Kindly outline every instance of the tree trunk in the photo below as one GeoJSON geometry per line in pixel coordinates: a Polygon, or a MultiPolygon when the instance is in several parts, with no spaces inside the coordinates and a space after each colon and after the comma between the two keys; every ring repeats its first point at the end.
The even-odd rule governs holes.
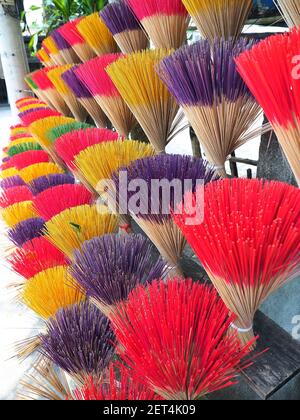
{"type": "Polygon", "coordinates": [[[19,20],[15,16],[13,18],[9,12],[9,8],[3,7],[0,3],[0,54],[9,101],[13,116],[17,117],[17,110],[15,106],[15,101],[27,95],[24,91],[27,89],[24,79],[25,75],[29,72],[29,67],[19,20]]]}

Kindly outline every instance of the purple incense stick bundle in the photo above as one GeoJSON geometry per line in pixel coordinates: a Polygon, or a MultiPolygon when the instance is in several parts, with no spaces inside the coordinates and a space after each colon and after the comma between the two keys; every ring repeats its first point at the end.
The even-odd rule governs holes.
{"type": "Polygon", "coordinates": [[[107,126],[107,119],[104,113],[90,92],[84,84],[78,77],[74,71],[79,67],[75,66],[63,74],[62,73],[62,78],[76,97],[81,104],[92,118],[97,126],[97,127],[104,128],[107,126]]]}
{"type": "Polygon", "coordinates": [[[58,30],[56,30],[51,33],[51,36],[56,44],[57,48],[59,49],[61,54],[64,58],[66,63],[71,64],[76,63],[80,63],[81,61],[80,59],[75,52],[72,47],[68,42],[69,41],[65,40],[58,30]]]}
{"type": "Polygon", "coordinates": [[[41,236],[43,236],[44,232],[45,224],[43,219],[39,218],[33,218],[24,221],[20,223],[8,231],[8,237],[16,246],[21,247],[27,242],[41,236]]]}
{"type": "Polygon", "coordinates": [[[112,34],[121,51],[125,54],[129,54],[136,51],[147,49],[148,43],[148,39],[138,20],[130,8],[125,1],[117,1],[107,5],[100,13],[101,17],[112,34]]]}
{"type": "Polygon", "coordinates": [[[126,300],[133,289],[139,285],[144,284],[158,278],[163,278],[166,273],[166,269],[164,261],[159,257],[155,256],[155,249],[149,240],[141,235],[106,235],[84,243],[81,250],[75,251],[74,263],[71,268],[71,272],[72,276],[102,312],[108,317],[115,306],[119,303],[126,300]]]}
{"type": "Polygon", "coordinates": [[[235,43],[232,41],[216,40],[212,46],[206,39],[189,46],[185,46],[170,56],[164,58],[156,68],[157,72],[184,110],[186,115],[194,129],[200,142],[204,148],[207,159],[216,167],[221,176],[226,176],[225,163],[228,158],[235,150],[246,142],[259,134],[258,130],[248,131],[261,114],[261,109],[238,73],[236,68],[235,57],[253,45],[253,41],[242,39],[235,43]]]}
{"type": "Polygon", "coordinates": [[[202,159],[178,155],[161,155],[153,157],[137,160],[127,167],[120,170],[111,177],[117,191],[112,191],[112,199],[116,198],[120,213],[129,213],[152,241],[176,274],[183,275],[180,266],[180,261],[182,253],[186,244],[186,240],[172,220],[171,213],[178,205],[185,191],[195,191],[201,185],[206,184],[218,178],[213,169],[202,159]],[[135,183],[140,186],[139,201],[136,196],[137,192],[129,186],[135,183]],[[124,185],[124,176],[126,176],[127,185],[124,185]],[[127,208],[123,208],[125,204],[127,208]]]}
{"type": "Polygon", "coordinates": [[[34,195],[37,195],[50,188],[61,185],[70,184],[75,184],[75,179],[73,175],[69,174],[52,174],[50,175],[41,177],[34,180],[32,182],[30,185],[30,188],[34,195]]]}
{"type": "Polygon", "coordinates": [[[85,301],[85,302],[63,309],[57,312],[56,316],[48,321],[46,334],[40,336],[42,353],[53,362],[76,379],[83,381],[86,376],[91,375],[99,378],[104,369],[108,366],[114,354],[115,346],[115,338],[108,319],[103,315],[99,309],[85,301]]]}
{"type": "Polygon", "coordinates": [[[24,180],[18,175],[10,177],[4,179],[0,181],[0,185],[1,189],[5,190],[16,187],[21,186],[25,186],[26,184],[24,180]]]}

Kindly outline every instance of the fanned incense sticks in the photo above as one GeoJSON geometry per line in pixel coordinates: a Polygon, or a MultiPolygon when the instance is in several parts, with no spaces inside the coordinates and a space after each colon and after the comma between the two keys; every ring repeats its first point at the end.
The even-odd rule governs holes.
{"type": "Polygon", "coordinates": [[[109,321],[97,308],[92,306],[87,301],[83,303],[59,310],[55,317],[48,321],[46,334],[40,335],[41,345],[41,351],[44,355],[61,368],[75,378],[84,382],[84,378],[90,375],[98,378],[110,362],[114,355],[115,347],[115,339],[109,321]]]}
{"type": "Polygon", "coordinates": [[[83,244],[81,250],[75,251],[74,256],[74,263],[71,268],[71,274],[82,289],[97,307],[108,317],[114,306],[127,299],[130,293],[137,285],[147,283],[158,278],[162,278],[165,273],[165,264],[161,258],[155,258],[153,254],[154,250],[150,242],[144,237],[140,235],[108,235],[96,238],[83,244]]]}
{"type": "Polygon", "coordinates": [[[300,23],[300,5],[298,0],[274,0],[274,2],[290,27],[294,26],[299,27],[300,23]]]}
{"type": "Polygon", "coordinates": [[[223,38],[227,40],[232,39],[236,41],[239,37],[242,31],[252,7],[252,0],[182,0],[182,1],[198,28],[203,37],[207,38],[211,43],[217,38],[223,38]]]}
{"type": "Polygon", "coordinates": [[[150,0],[146,1],[134,0],[126,0],[127,2],[141,22],[156,48],[172,48],[176,49],[182,46],[186,40],[186,34],[189,22],[189,16],[181,0],[150,0]]]}
{"type": "Polygon", "coordinates": [[[186,242],[185,238],[171,218],[171,209],[175,209],[184,192],[186,186],[185,182],[189,182],[188,188],[194,192],[199,183],[207,183],[215,179],[216,174],[203,160],[187,156],[173,155],[162,155],[134,161],[130,166],[120,168],[118,172],[114,174],[112,178],[116,191],[112,191],[113,201],[117,200],[120,214],[129,213],[156,246],[168,264],[169,268],[182,275],[180,261],[186,242]],[[138,203],[135,196],[138,192],[138,187],[144,192],[139,195],[138,203]],[[165,183],[168,189],[162,190],[165,183]],[[140,186],[131,188],[131,184],[140,186]],[[144,185],[139,185],[141,180],[144,185]],[[124,185],[124,174],[126,176],[124,185]]]}
{"type": "Polygon", "coordinates": [[[9,264],[13,270],[25,279],[29,279],[33,277],[37,274],[50,268],[67,264],[65,255],[57,249],[44,237],[38,237],[26,243],[22,249],[17,249],[8,259],[9,264]]]}
{"type": "Polygon", "coordinates": [[[93,58],[95,54],[93,50],[85,40],[80,33],[77,28],[78,23],[80,22],[81,18],[68,22],[59,28],[58,29],[59,34],[70,44],[82,62],[85,62],[93,58]]]}
{"type": "Polygon", "coordinates": [[[76,26],[77,29],[81,35],[97,56],[117,52],[117,46],[115,41],[111,33],[103,21],[101,17],[97,11],[96,13],[86,16],[79,20],[76,26]]]}
{"type": "Polygon", "coordinates": [[[39,218],[32,218],[22,222],[10,230],[9,229],[8,236],[9,238],[16,246],[21,247],[27,242],[35,238],[43,235],[45,224],[43,219],[39,218]]]}
{"type": "Polygon", "coordinates": [[[67,209],[87,204],[91,204],[92,200],[92,195],[84,186],[80,185],[71,185],[67,184],[65,185],[59,185],[49,189],[42,192],[34,198],[34,206],[36,210],[40,217],[44,218],[45,222],[67,209]]]}
{"type": "Polygon", "coordinates": [[[253,337],[253,318],[260,305],[275,291],[293,277],[299,265],[300,259],[300,210],[299,189],[280,182],[236,179],[219,181],[208,185],[205,191],[204,223],[193,226],[186,226],[186,213],[174,215],[174,219],[195,251],[218,291],[227,306],[238,318],[232,325],[232,329],[238,331],[242,343],[253,337]]]}
{"type": "Polygon", "coordinates": [[[83,387],[75,389],[70,395],[68,399],[81,401],[82,400],[91,401],[104,400],[135,401],[142,400],[140,401],[160,400],[160,397],[156,394],[147,386],[142,383],[136,378],[132,378],[130,370],[123,366],[114,366],[113,363],[105,373],[98,379],[91,376],[86,379],[83,387]]]}
{"type": "Polygon", "coordinates": [[[4,170],[0,172],[0,179],[4,180],[4,179],[17,176],[19,175],[19,171],[15,168],[13,168],[15,167],[4,170]]]}
{"type": "Polygon", "coordinates": [[[59,185],[64,185],[66,184],[71,185],[75,184],[75,178],[70,174],[51,174],[46,176],[40,177],[32,181],[30,185],[30,188],[34,195],[35,195],[39,194],[48,189],[59,185]]]}
{"type": "Polygon", "coordinates": [[[71,258],[75,250],[80,248],[83,243],[96,237],[115,232],[118,226],[118,219],[115,215],[107,214],[101,214],[98,210],[96,205],[86,205],[69,209],[68,209],[56,216],[46,223],[46,235],[49,239],[50,242],[71,258]]]}
{"type": "Polygon", "coordinates": [[[146,49],[148,45],[148,39],[146,35],[131,9],[124,1],[116,1],[106,6],[100,13],[101,17],[112,34],[116,42],[123,53],[127,54],[146,49]]]}
{"type": "Polygon", "coordinates": [[[54,86],[52,82],[48,77],[48,72],[51,68],[47,69],[42,69],[31,74],[31,76],[34,81],[40,90],[43,94],[47,103],[52,107],[60,112],[64,115],[69,115],[71,111],[70,110],[62,97],[59,93],[54,86]]]}
{"type": "Polygon", "coordinates": [[[74,132],[75,131],[91,128],[94,126],[84,123],[82,123],[75,121],[74,122],[62,125],[59,125],[51,129],[47,134],[47,136],[51,143],[55,146],[58,139],[66,134],[74,132]]]}
{"type": "Polygon", "coordinates": [[[44,49],[45,50],[46,50],[53,62],[57,65],[65,65],[66,63],[65,59],[64,58],[61,54],[54,40],[51,35],[49,35],[43,40],[42,45],[44,49]]]}
{"type": "Polygon", "coordinates": [[[17,146],[13,145],[8,149],[8,155],[11,157],[30,151],[38,151],[42,150],[42,148],[34,139],[30,139],[31,141],[24,143],[16,145],[17,146]]]}
{"type": "Polygon", "coordinates": [[[31,104],[23,106],[19,108],[19,112],[22,113],[30,110],[39,109],[47,108],[50,106],[47,104],[41,103],[37,103],[35,104],[31,104]]]}
{"type": "Polygon", "coordinates": [[[55,63],[51,58],[44,48],[42,46],[41,50],[40,48],[36,54],[36,56],[42,64],[46,67],[50,67],[54,65],[55,65],[55,63]]]}
{"type": "Polygon", "coordinates": [[[38,215],[35,209],[34,208],[32,201],[25,201],[17,203],[16,203],[10,206],[9,206],[2,210],[1,215],[6,224],[10,227],[13,227],[24,221],[28,219],[32,219],[38,215]]]}
{"type": "Polygon", "coordinates": [[[57,117],[58,117],[62,116],[60,112],[53,110],[49,108],[40,108],[38,109],[30,110],[23,112],[19,114],[19,117],[24,125],[28,126],[34,122],[43,119],[56,116],[57,117]]]}
{"type": "Polygon", "coordinates": [[[1,208],[5,208],[15,204],[18,203],[25,201],[32,201],[33,197],[32,193],[28,187],[28,186],[23,185],[25,186],[16,186],[2,192],[0,198],[0,206],[1,208]]]}
{"type": "Polygon", "coordinates": [[[95,124],[99,127],[106,127],[107,123],[107,119],[106,116],[90,92],[87,88],[78,77],[75,72],[77,66],[75,66],[66,71],[62,76],[62,78],[76,97],[78,101],[86,110],[89,116],[94,120],[95,124]]]}
{"type": "Polygon", "coordinates": [[[47,151],[54,161],[60,165],[61,163],[54,151],[53,145],[52,144],[48,137],[50,130],[60,125],[63,125],[75,122],[74,118],[60,117],[49,117],[42,120],[37,121],[31,124],[29,128],[30,131],[34,137],[43,147],[47,151]]]}
{"type": "Polygon", "coordinates": [[[136,121],[133,115],[124,101],[105,70],[107,66],[121,57],[121,54],[109,54],[90,61],[78,67],[75,71],[76,74],[89,90],[118,132],[120,136],[129,138],[129,134],[136,124],[136,121]]]}
{"type": "Polygon", "coordinates": [[[242,39],[237,42],[218,40],[211,46],[207,40],[200,41],[190,46],[184,47],[162,61],[156,69],[160,77],[166,84],[184,110],[200,142],[203,146],[207,158],[218,170],[221,176],[226,176],[225,163],[230,154],[248,140],[259,133],[249,133],[249,129],[261,114],[261,110],[242,79],[238,75],[234,61],[235,57],[253,45],[252,41],[242,39]]]}
{"type": "Polygon", "coordinates": [[[294,29],[290,33],[270,37],[256,45],[251,50],[240,55],[237,59],[237,66],[240,73],[254,95],[264,110],[266,115],[274,129],[284,152],[296,177],[299,187],[300,185],[300,109],[299,103],[300,87],[300,75],[298,62],[300,43],[300,29],[294,29]],[[271,78],[269,72],[270,68],[274,69],[271,78]]]}
{"type": "Polygon", "coordinates": [[[45,152],[41,150],[30,150],[32,151],[27,151],[23,153],[16,155],[11,159],[13,164],[16,168],[19,171],[31,165],[33,165],[39,163],[46,163],[50,161],[50,159],[49,155],[45,152]]]}
{"type": "Polygon", "coordinates": [[[70,64],[77,63],[81,62],[81,61],[71,46],[63,37],[59,32],[59,30],[55,29],[51,34],[52,39],[54,40],[59,50],[61,55],[64,57],[65,63],[66,64],[70,64]]]}
{"type": "Polygon", "coordinates": [[[58,67],[49,71],[48,71],[47,75],[59,93],[67,104],[73,115],[76,120],[81,121],[85,121],[87,117],[87,112],[78,101],[76,97],[73,92],[65,82],[63,77],[62,77],[65,72],[71,69],[74,65],[69,64],[67,65],[58,67]]]}
{"type": "Polygon", "coordinates": [[[121,347],[120,356],[133,372],[134,377],[138,378],[151,388],[155,393],[168,400],[196,400],[214,391],[228,387],[236,383],[236,377],[242,369],[250,364],[243,359],[250,353],[250,347],[253,341],[242,347],[235,333],[230,331],[230,326],[234,319],[213,288],[186,280],[174,279],[166,283],[162,281],[156,281],[146,288],[140,286],[132,292],[127,302],[118,305],[112,318],[112,322],[118,342],[121,347]]]}
{"type": "Polygon", "coordinates": [[[21,170],[19,173],[21,177],[27,184],[38,178],[43,176],[47,176],[51,174],[62,174],[64,171],[54,163],[39,163],[27,167],[21,170]]]}
{"type": "Polygon", "coordinates": [[[149,156],[153,156],[155,152],[151,145],[136,141],[130,140],[120,140],[118,141],[112,141],[104,142],[91,146],[79,153],[75,159],[75,165],[77,169],[91,186],[100,194],[104,191],[101,190],[101,181],[110,179],[114,172],[118,170],[120,167],[125,166],[138,159],[149,156]]]}
{"type": "Polygon", "coordinates": [[[7,191],[11,188],[14,188],[20,186],[25,186],[26,184],[19,175],[17,175],[1,180],[0,181],[0,186],[3,190],[7,191]]]}
{"type": "Polygon", "coordinates": [[[110,130],[94,128],[90,128],[86,129],[76,130],[65,134],[58,138],[55,144],[55,148],[57,153],[63,160],[73,172],[76,168],[75,164],[74,166],[75,157],[81,153],[84,150],[94,145],[109,141],[114,141],[118,140],[118,134],[110,130]]]}
{"type": "Polygon", "coordinates": [[[157,153],[163,153],[170,138],[180,120],[175,121],[179,108],[178,104],[165,85],[159,78],[154,69],[155,65],[170,53],[170,51],[164,50],[149,50],[132,54],[120,59],[108,66],[106,70],[110,77],[143,129],[151,143],[155,148],[157,153]]]}
{"type": "Polygon", "coordinates": [[[24,303],[39,316],[45,319],[52,317],[62,308],[66,308],[82,301],[85,297],[71,283],[72,281],[68,273],[68,266],[64,265],[61,266],[53,267],[39,273],[33,277],[27,280],[23,287],[21,294],[21,298],[24,303]]]}

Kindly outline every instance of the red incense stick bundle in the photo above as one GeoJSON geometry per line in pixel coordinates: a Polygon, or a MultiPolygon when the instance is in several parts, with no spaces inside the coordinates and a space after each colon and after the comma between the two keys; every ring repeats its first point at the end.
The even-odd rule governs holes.
{"type": "Polygon", "coordinates": [[[248,341],[253,335],[253,321],[255,313],[263,302],[274,292],[289,281],[299,271],[300,255],[300,193],[298,189],[284,183],[269,181],[235,179],[214,182],[206,186],[205,194],[204,223],[197,225],[188,225],[186,221],[188,217],[184,211],[173,216],[175,221],[196,253],[228,308],[239,317],[231,327],[238,332],[242,342],[248,341]]]}
{"type": "Polygon", "coordinates": [[[250,364],[242,360],[249,354],[253,341],[241,347],[235,331],[230,331],[230,326],[234,319],[213,288],[186,280],[173,279],[167,282],[161,281],[156,281],[146,288],[140,286],[132,292],[127,302],[120,304],[111,318],[121,350],[120,356],[132,371],[134,376],[147,385],[157,394],[166,399],[173,400],[196,400],[217,390],[228,387],[236,383],[236,377],[241,369],[250,364]]]}

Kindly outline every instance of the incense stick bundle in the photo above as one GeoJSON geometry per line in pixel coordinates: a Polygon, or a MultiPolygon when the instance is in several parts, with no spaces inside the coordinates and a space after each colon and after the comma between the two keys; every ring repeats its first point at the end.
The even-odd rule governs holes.
{"type": "Polygon", "coordinates": [[[51,117],[61,117],[62,115],[61,113],[52,109],[48,108],[37,108],[39,109],[34,109],[23,112],[19,114],[19,117],[24,125],[28,127],[28,126],[36,121],[51,117]]]}
{"type": "Polygon", "coordinates": [[[11,228],[26,220],[39,216],[34,208],[33,202],[29,200],[16,203],[7,207],[1,211],[1,216],[7,226],[11,228]]]}
{"type": "Polygon", "coordinates": [[[62,78],[76,97],[78,101],[85,109],[90,117],[94,120],[95,124],[99,127],[106,127],[107,123],[107,119],[106,116],[90,92],[78,77],[75,72],[75,71],[78,66],[74,66],[69,70],[62,74],[62,78]]]}
{"type": "Polygon", "coordinates": [[[77,29],[81,35],[97,56],[100,56],[106,54],[114,53],[118,51],[117,45],[111,33],[108,28],[105,24],[98,12],[87,16],[86,16],[79,20],[76,26],[77,29]]]}
{"type": "Polygon", "coordinates": [[[56,110],[60,112],[64,115],[70,115],[71,112],[69,108],[63,98],[59,93],[54,86],[52,82],[48,77],[48,69],[42,69],[37,71],[32,74],[32,79],[36,84],[48,104],[56,110]]]}
{"type": "Polygon", "coordinates": [[[33,197],[32,193],[28,187],[28,186],[23,185],[25,186],[16,186],[2,192],[0,196],[0,208],[6,208],[17,203],[19,203],[25,201],[32,201],[33,197]]]}
{"type": "Polygon", "coordinates": [[[179,109],[177,102],[155,72],[154,66],[170,53],[166,50],[149,50],[132,54],[120,59],[108,66],[106,70],[118,90],[140,124],[157,153],[163,153],[168,142],[181,120],[181,118],[176,119],[179,109]]]}
{"type": "Polygon", "coordinates": [[[42,64],[46,67],[51,67],[56,64],[55,63],[48,54],[42,46],[41,50],[40,48],[36,54],[36,56],[42,64]]]}
{"type": "Polygon", "coordinates": [[[75,207],[64,211],[56,216],[46,223],[46,236],[50,242],[70,258],[72,258],[74,251],[80,248],[83,243],[96,237],[115,232],[118,225],[118,219],[115,215],[109,214],[101,214],[98,210],[96,205],[83,205],[85,206],[75,207]]]}
{"type": "Polygon", "coordinates": [[[187,30],[190,19],[186,10],[181,0],[148,0],[146,3],[139,0],[128,0],[126,1],[142,24],[156,48],[172,48],[176,49],[180,47],[185,43],[187,30]]]}
{"type": "Polygon", "coordinates": [[[20,186],[25,186],[26,184],[18,174],[17,176],[13,176],[2,180],[0,180],[0,186],[2,190],[7,191],[12,188],[14,188],[20,186]]]}
{"type": "Polygon", "coordinates": [[[51,35],[49,35],[43,40],[42,45],[44,49],[48,54],[55,65],[63,65],[67,64],[64,58],[61,54],[54,40],[51,35]]]}
{"type": "Polygon", "coordinates": [[[45,225],[44,220],[40,218],[32,218],[22,222],[8,231],[8,238],[18,247],[23,247],[26,242],[30,241],[35,238],[42,236],[44,231],[45,225]]]}
{"type": "Polygon", "coordinates": [[[81,249],[74,252],[74,262],[70,270],[72,276],[94,304],[108,317],[114,307],[121,302],[126,301],[132,290],[140,284],[144,284],[150,282],[155,279],[164,277],[165,271],[165,262],[160,258],[154,258],[153,254],[154,248],[146,238],[140,235],[105,235],[84,243],[81,249]]]}
{"type": "Polygon", "coordinates": [[[40,101],[34,104],[30,103],[31,104],[27,104],[21,107],[19,107],[19,112],[22,113],[31,110],[38,109],[49,108],[48,104],[44,103],[40,101]]]}
{"type": "Polygon", "coordinates": [[[139,286],[131,294],[127,302],[118,305],[112,318],[112,322],[119,344],[122,348],[121,357],[137,378],[152,389],[155,393],[168,400],[197,400],[214,391],[228,387],[236,383],[236,378],[242,369],[250,365],[244,358],[249,355],[252,341],[241,347],[235,332],[230,332],[230,324],[234,321],[234,317],[229,315],[228,310],[213,288],[186,280],[174,279],[168,282],[160,281],[155,281],[146,288],[139,286]]]}
{"type": "Polygon", "coordinates": [[[75,71],[75,73],[82,82],[86,86],[93,96],[121,137],[129,138],[129,134],[136,124],[136,121],[133,115],[112,82],[105,70],[107,66],[122,56],[119,54],[110,54],[92,60],[78,67],[75,71]]]}
{"type": "Polygon", "coordinates": [[[67,209],[87,204],[91,204],[92,200],[92,195],[84,186],[80,185],[74,185],[66,184],[50,188],[44,191],[37,195],[34,199],[34,207],[39,216],[43,218],[46,222],[51,219],[55,216],[67,209]]]}
{"type": "Polygon", "coordinates": [[[160,155],[154,157],[146,158],[133,162],[130,166],[121,168],[112,177],[113,185],[116,190],[109,191],[108,196],[112,193],[113,205],[117,202],[120,214],[125,214],[129,213],[154,244],[168,264],[169,268],[182,275],[180,264],[181,256],[186,244],[185,238],[173,221],[171,215],[171,209],[177,208],[178,200],[180,201],[186,187],[185,180],[189,180],[189,189],[195,191],[200,182],[208,183],[216,178],[216,174],[202,159],[198,159],[187,156],[173,155],[160,155]],[[138,195],[137,184],[141,189],[138,195]],[[136,185],[135,189],[129,186],[136,185]]]}
{"type": "Polygon", "coordinates": [[[234,60],[239,54],[252,46],[252,41],[242,39],[237,42],[220,40],[216,40],[212,46],[205,40],[196,43],[191,46],[184,47],[162,61],[156,69],[158,73],[183,109],[205,151],[206,158],[217,168],[221,176],[226,177],[225,163],[231,153],[250,139],[257,135],[257,132],[249,133],[249,129],[261,114],[261,110],[237,71],[234,60]]]}
{"type": "Polygon", "coordinates": [[[227,40],[232,39],[237,41],[242,31],[252,7],[252,0],[181,0],[189,13],[196,24],[198,29],[204,38],[206,38],[212,43],[217,38],[223,38],[227,40]]]}
{"type": "Polygon", "coordinates": [[[125,54],[129,54],[141,50],[147,49],[148,45],[148,39],[146,35],[131,9],[124,1],[117,1],[104,7],[100,13],[101,17],[112,34],[121,51],[125,54]]]}
{"type": "Polygon", "coordinates": [[[47,75],[57,90],[63,98],[67,104],[76,120],[84,122],[87,117],[87,112],[78,101],[72,90],[68,86],[65,82],[63,77],[62,77],[65,72],[71,69],[74,65],[69,64],[67,65],[58,67],[49,71],[48,71],[47,75]]]}
{"type": "Polygon", "coordinates": [[[47,176],[51,174],[61,174],[64,172],[59,166],[54,163],[49,162],[47,163],[40,163],[32,165],[29,166],[21,170],[19,173],[24,182],[28,184],[32,182],[34,180],[38,178],[43,176],[47,176]]]}
{"type": "Polygon", "coordinates": [[[39,194],[48,189],[59,185],[71,185],[75,184],[75,178],[70,174],[51,174],[46,176],[40,177],[32,181],[30,185],[30,188],[34,195],[35,195],[39,194]]]}
{"type": "Polygon", "coordinates": [[[115,347],[115,338],[108,319],[95,307],[90,305],[87,301],[68,308],[62,309],[52,318],[48,321],[46,334],[40,335],[41,345],[41,352],[49,359],[73,377],[83,383],[85,378],[90,375],[96,378],[104,371],[110,362],[114,355],[115,347]]]}
{"type": "Polygon", "coordinates": [[[55,152],[52,144],[48,137],[50,130],[60,125],[64,125],[66,124],[75,122],[74,118],[60,117],[48,117],[37,121],[33,123],[29,126],[29,130],[37,141],[38,141],[51,157],[54,161],[61,165],[61,162],[55,152]]]}
{"type": "Polygon", "coordinates": [[[27,137],[20,137],[16,139],[12,142],[11,141],[7,147],[3,149],[4,151],[9,152],[11,148],[17,146],[27,144],[31,142],[35,142],[37,141],[28,135],[25,136],[27,137]]]}
{"type": "Polygon", "coordinates": [[[55,143],[55,148],[57,153],[63,160],[71,171],[76,170],[75,161],[75,157],[81,153],[84,150],[94,145],[109,141],[114,141],[118,140],[118,134],[110,130],[105,129],[91,128],[86,129],[82,129],[73,131],[65,134],[59,137],[55,143]]]}
{"type": "Polygon", "coordinates": [[[75,389],[69,397],[68,399],[75,400],[79,400],[95,401],[99,400],[140,401],[160,400],[160,397],[136,378],[132,378],[129,369],[121,365],[121,366],[111,364],[108,370],[103,373],[101,377],[96,379],[91,376],[87,378],[83,387],[75,389]]]}
{"type": "Polygon", "coordinates": [[[43,149],[42,148],[34,139],[30,139],[31,141],[24,143],[16,145],[12,145],[8,150],[8,155],[11,157],[30,151],[40,151],[43,149]]]}
{"type": "Polygon", "coordinates": [[[115,171],[117,171],[120,167],[129,165],[132,162],[138,159],[149,156],[153,156],[155,152],[151,145],[136,141],[130,140],[121,140],[117,141],[109,141],[100,143],[89,147],[78,154],[75,159],[75,165],[77,169],[91,186],[100,194],[103,193],[101,185],[101,181],[110,179],[115,171]]]}
{"type": "Polygon", "coordinates": [[[58,49],[59,49],[61,55],[64,59],[66,64],[80,63],[81,61],[76,53],[73,49],[71,45],[67,42],[59,32],[59,30],[55,29],[51,34],[51,36],[56,44],[58,49]]]}
{"type": "Polygon", "coordinates": [[[241,54],[237,59],[237,66],[240,73],[254,95],[264,110],[267,117],[272,125],[286,156],[295,175],[298,185],[300,185],[300,111],[299,103],[300,85],[300,75],[297,63],[300,45],[300,29],[294,29],[289,33],[282,35],[273,36],[261,42],[247,53],[241,54]],[[268,72],[270,68],[274,68],[271,78],[268,72]]]}
{"type": "Polygon", "coordinates": [[[27,85],[38,98],[43,101],[50,104],[48,99],[44,92],[43,91],[39,89],[38,85],[34,82],[31,76],[33,75],[31,73],[30,75],[26,75],[24,79],[27,85]]]}
{"type": "Polygon", "coordinates": [[[40,150],[30,150],[12,157],[11,160],[16,169],[20,171],[21,170],[31,165],[33,165],[39,163],[45,163],[50,162],[50,158],[48,154],[44,151],[40,150]]]}
{"type": "MultiPolygon", "coordinates": [[[[24,104],[29,103],[27,102],[36,103],[34,102],[39,101],[37,98],[30,96],[19,99],[15,103],[17,108],[18,108],[24,104]]],[[[17,124],[15,125],[10,127],[11,134],[18,134],[19,132],[23,133],[24,131],[24,126],[21,124],[17,124]]]]}
{"type": "Polygon", "coordinates": [[[51,244],[45,237],[38,237],[26,243],[21,249],[18,249],[7,259],[13,271],[17,273],[25,279],[29,279],[41,272],[51,268],[64,265],[67,263],[65,255],[51,244]]]}
{"type": "Polygon", "coordinates": [[[68,273],[68,265],[60,265],[62,266],[53,267],[39,273],[33,277],[27,280],[23,287],[20,298],[24,304],[42,318],[47,319],[56,315],[61,308],[67,308],[72,305],[79,303],[84,299],[84,295],[81,294],[79,290],[72,285],[73,280],[70,279],[70,275],[68,273]]]}
{"type": "Polygon", "coordinates": [[[20,175],[19,174],[19,172],[15,167],[4,170],[0,172],[0,179],[3,180],[7,178],[8,178],[20,175]]]}
{"type": "Polygon", "coordinates": [[[300,209],[299,190],[281,182],[235,179],[215,182],[208,185],[205,191],[204,223],[193,226],[187,226],[185,213],[174,215],[174,219],[195,251],[223,300],[232,313],[236,314],[237,320],[232,324],[232,329],[238,331],[241,343],[253,338],[253,322],[254,316],[259,307],[270,295],[292,278],[299,269],[300,255],[299,249],[300,239],[300,209]]]}
{"type": "Polygon", "coordinates": [[[65,135],[71,133],[75,131],[89,129],[87,128],[92,128],[93,126],[86,123],[82,123],[75,121],[70,123],[62,125],[59,125],[50,130],[47,134],[47,136],[49,140],[53,145],[54,146],[56,145],[56,141],[65,135]]]}
{"type": "Polygon", "coordinates": [[[62,26],[57,29],[59,33],[72,47],[75,52],[82,62],[85,62],[95,57],[95,53],[93,50],[85,40],[80,33],[77,28],[78,23],[80,22],[81,18],[71,21],[67,22],[62,26]]]}
{"type": "Polygon", "coordinates": [[[274,2],[278,8],[280,12],[286,21],[290,28],[291,27],[295,26],[299,27],[300,23],[300,5],[298,1],[296,0],[274,0],[274,2]]]}

